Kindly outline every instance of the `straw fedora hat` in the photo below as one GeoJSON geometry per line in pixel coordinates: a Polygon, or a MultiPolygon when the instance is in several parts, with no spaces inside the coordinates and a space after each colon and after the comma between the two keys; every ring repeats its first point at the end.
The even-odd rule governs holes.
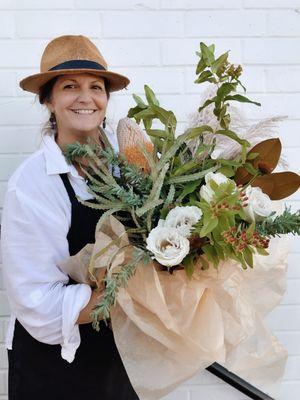
{"type": "Polygon", "coordinates": [[[38,94],[40,87],[56,76],[61,75],[79,73],[91,73],[106,78],[109,82],[109,91],[117,91],[126,87],[131,82],[128,78],[117,73],[109,71],[107,64],[97,47],[86,37],[82,35],[64,35],[56,38],[49,42],[42,55],[40,66],[40,73],[28,76],[20,81],[19,85],[23,90],[38,94]]]}

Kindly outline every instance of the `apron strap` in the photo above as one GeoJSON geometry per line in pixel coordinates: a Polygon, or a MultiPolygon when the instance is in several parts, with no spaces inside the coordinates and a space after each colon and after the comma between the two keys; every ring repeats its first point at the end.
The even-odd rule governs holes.
{"type": "Polygon", "coordinates": [[[75,192],[71,184],[67,173],[61,173],[63,174],[59,174],[62,180],[68,194],[70,200],[72,204],[77,201],[75,192]]]}

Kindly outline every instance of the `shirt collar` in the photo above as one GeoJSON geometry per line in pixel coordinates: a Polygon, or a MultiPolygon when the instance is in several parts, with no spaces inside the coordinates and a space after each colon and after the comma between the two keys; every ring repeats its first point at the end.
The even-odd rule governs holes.
{"type": "Polygon", "coordinates": [[[73,164],[68,164],[62,151],[58,145],[55,140],[54,135],[47,135],[49,134],[43,136],[41,146],[43,150],[45,158],[46,164],[46,171],[48,175],[66,173],[71,173],[75,177],[84,180],[84,178],[78,174],[78,172],[73,164]]]}

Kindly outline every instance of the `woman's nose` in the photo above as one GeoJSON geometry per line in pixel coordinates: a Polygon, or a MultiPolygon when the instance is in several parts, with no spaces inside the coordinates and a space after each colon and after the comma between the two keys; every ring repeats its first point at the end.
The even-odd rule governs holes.
{"type": "Polygon", "coordinates": [[[92,97],[90,91],[88,90],[80,90],[78,94],[77,100],[82,102],[86,102],[90,100],[91,100],[92,97]]]}

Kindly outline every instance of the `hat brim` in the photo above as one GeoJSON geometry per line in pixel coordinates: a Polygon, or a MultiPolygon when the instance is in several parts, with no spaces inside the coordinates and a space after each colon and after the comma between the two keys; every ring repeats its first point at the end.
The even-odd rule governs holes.
{"type": "Polygon", "coordinates": [[[39,94],[40,87],[56,76],[80,73],[88,73],[105,78],[109,81],[109,91],[111,92],[121,90],[125,88],[130,82],[128,78],[122,75],[115,72],[91,69],[83,68],[85,69],[65,69],[52,71],[48,71],[44,73],[40,73],[28,76],[20,81],[19,85],[23,90],[28,91],[32,93],[39,94]]]}

